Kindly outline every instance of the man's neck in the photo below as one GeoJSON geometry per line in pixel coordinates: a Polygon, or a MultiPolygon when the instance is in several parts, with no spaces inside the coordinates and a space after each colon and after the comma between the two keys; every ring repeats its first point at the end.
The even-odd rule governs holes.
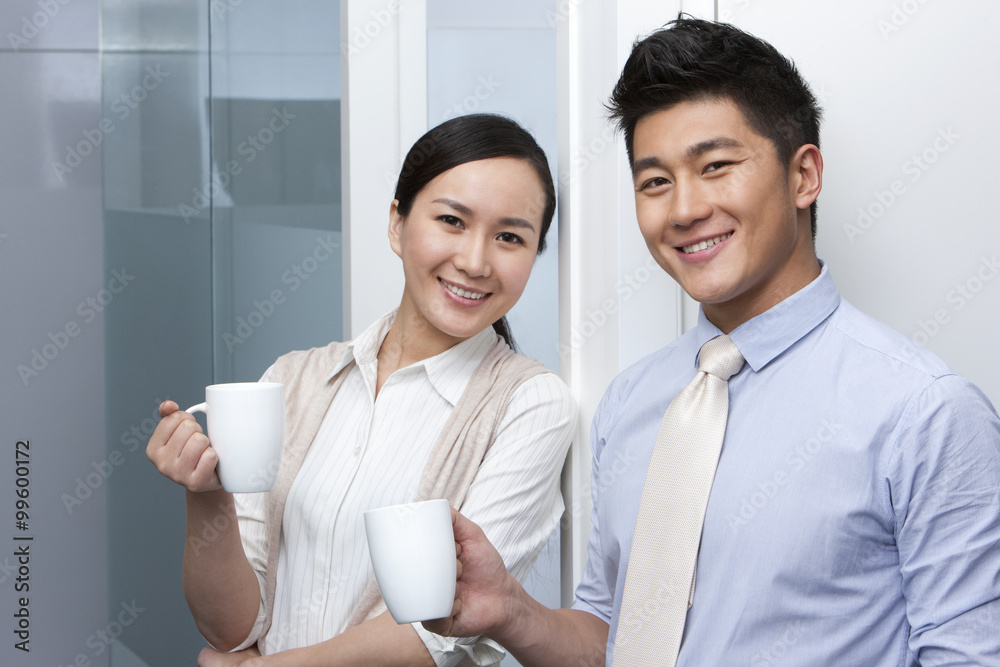
{"type": "Polygon", "coordinates": [[[727,335],[744,323],[764,313],[810,284],[820,275],[821,267],[816,256],[812,255],[810,259],[803,261],[801,266],[793,273],[791,279],[766,284],[727,302],[715,304],[701,304],[706,316],[709,321],[727,335]]]}

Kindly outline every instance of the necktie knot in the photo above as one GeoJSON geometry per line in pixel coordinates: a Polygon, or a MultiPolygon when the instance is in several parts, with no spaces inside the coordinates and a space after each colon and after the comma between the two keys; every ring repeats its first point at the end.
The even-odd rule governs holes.
{"type": "Polygon", "coordinates": [[[736,346],[728,336],[723,335],[712,339],[703,345],[700,351],[699,362],[699,371],[703,371],[726,381],[741,370],[744,363],[744,358],[736,346]]]}

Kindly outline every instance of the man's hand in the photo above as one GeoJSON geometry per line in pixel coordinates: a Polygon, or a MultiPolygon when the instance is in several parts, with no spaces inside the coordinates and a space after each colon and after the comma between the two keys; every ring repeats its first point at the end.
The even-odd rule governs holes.
{"type": "Polygon", "coordinates": [[[525,667],[602,667],[605,663],[605,652],[609,626],[605,621],[587,612],[573,609],[548,609],[529,596],[517,580],[507,571],[499,554],[487,539],[480,527],[452,509],[457,558],[456,600],[450,617],[422,623],[427,630],[441,635],[466,636],[485,635],[499,642],[525,667]]]}
{"type": "Polygon", "coordinates": [[[429,631],[442,635],[468,637],[488,634],[501,628],[508,620],[513,600],[520,586],[507,571],[500,555],[486,537],[481,528],[452,508],[451,512],[456,543],[457,567],[456,597],[451,617],[424,622],[423,626],[429,631]]]}

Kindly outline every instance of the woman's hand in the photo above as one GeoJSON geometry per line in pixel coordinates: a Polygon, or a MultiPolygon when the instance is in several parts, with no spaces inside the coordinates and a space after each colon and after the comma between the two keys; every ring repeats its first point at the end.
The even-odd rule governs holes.
{"type": "Polygon", "coordinates": [[[249,667],[255,664],[260,664],[261,661],[253,659],[261,657],[255,645],[254,646],[234,653],[225,653],[217,651],[210,647],[205,647],[199,654],[197,661],[198,667],[234,667],[238,666],[249,667]]]}
{"type": "Polygon", "coordinates": [[[177,404],[172,401],[165,401],[159,408],[161,420],[151,436],[146,450],[147,456],[163,475],[194,493],[222,489],[216,469],[218,457],[201,427],[191,414],[179,410],[177,404]]]}

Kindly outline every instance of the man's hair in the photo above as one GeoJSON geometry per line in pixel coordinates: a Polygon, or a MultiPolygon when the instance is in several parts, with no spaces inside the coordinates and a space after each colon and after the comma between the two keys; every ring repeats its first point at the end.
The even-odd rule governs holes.
{"type": "MultiPolygon", "coordinates": [[[[793,63],[768,43],[731,25],[681,16],[666,27],[635,43],[612,94],[608,106],[611,118],[623,132],[630,162],[634,164],[633,145],[635,126],[644,117],[682,102],[717,99],[729,99],[739,108],[748,124],[755,132],[771,141],[781,162],[787,166],[794,153],[805,143],[819,146],[819,131],[822,112],[814,96],[793,63]]],[[[816,202],[810,208],[813,237],[816,232],[816,202]]]]}

